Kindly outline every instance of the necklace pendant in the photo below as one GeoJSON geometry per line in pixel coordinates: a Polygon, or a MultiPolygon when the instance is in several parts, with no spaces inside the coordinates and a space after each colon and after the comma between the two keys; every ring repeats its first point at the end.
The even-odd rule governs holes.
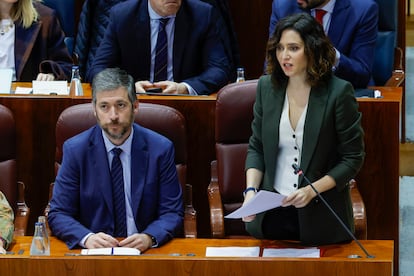
{"type": "Polygon", "coordinates": [[[5,25],[1,24],[0,35],[5,35],[8,31],[12,29],[14,25],[12,21],[7,25],[5,25]]]}

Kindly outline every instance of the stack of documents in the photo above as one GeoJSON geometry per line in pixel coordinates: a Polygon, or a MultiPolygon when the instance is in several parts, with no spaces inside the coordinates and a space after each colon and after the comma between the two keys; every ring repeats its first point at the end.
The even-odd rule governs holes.
{"type": "Polygon", "coordinates": [[[113,247],[111,248],[106,248],[86,249],[82,249],[81,251],[81,255],[115,255],[124,256],[139,255],[141,254],[140,250],[134,248],[120,247],[113,247]]]}

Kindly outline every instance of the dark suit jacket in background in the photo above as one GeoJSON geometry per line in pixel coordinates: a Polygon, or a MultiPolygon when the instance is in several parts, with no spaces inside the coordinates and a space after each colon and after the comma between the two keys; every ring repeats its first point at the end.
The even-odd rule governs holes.
{"type": "MultiPolygon", "coordinates": [[[[328,174],[336,180],[336,187],[321,194],[350,229],[354,229],[352,208],[348,183],[357,174],[363,163],[364,155],[363,131],[360,123],[361,118],[352,87],[349,83],[334,76],[329,83],[323,87],[311,89],[305,122],[300,166],[311,182],[313,182],[328,174]]],[[[264,173],[260,189],[273,191],[278,152],[279,136],[279,124],[286,93],[286,86],[276,89],[272,84],[269,75],[260,78],[257,89],[256,101],[254,107],[254,119],[252,125],[253,134],[249,142],[249,147],[246,162],[246,168],[256,168],[264,173]]],[[[315,197],[306,207],[298,209],[300,230],[300,238],[303,243],[313,245],[335,243],[352,239],[319,198],[315,197]]],[[[248,231],[256,237],[262,237],[261,226],[264,212],[256,216],[255,220],[247,224],[248,231]]],[[[299,188],[307,186],[302,176],[299,180],[299,188]]]]}
{"type": "MultiPolygon", "coordinates": [[[[331,17],[331,21],[328,35],[335,47],[341,54],[339,64],[335,71],[335,75],[352,83],[355,88],[365,88],[369,85],[374,85],[372,77],[372,66],[373,66],[376,41],[378,30],[378,6],[374,0],[337,0],[331,17]]],[[[269,35],[274,34],[275,26],[280,19],[286,16],[297,13],[305,12],[299,8],[296,1],[288,0],[273,0],[269,31],[269,35]]]]}
{"type": "Polygon", "coordinates": [[[39,14],[39,18],[37,22],[33,23],[28,29],[24,29],[20,23],[16,21],[15,54],[16,81],[34,81],[39,73],[53,73],[57,80],[70,80],[71,76],[72,59],[68,51],[64,42],[64,34],[62,30],[55,11],[39,3],[33,3],[39,14]]]}
{"type": "Polygon", "coordinates": [[[224,46],[227,54],[230,61],[231,67],[230,82],[235,82],[237,77],[237,68],[241,66],[240,61],[240,54],[238,42],[237,37],[235,31],[228,0],[200,0],[202,1],[211,4],[218,13],[217,27],[224,46]]]}
{"type": "Polygon", "coordinates": [[[106,28],[108,24],[110,11],[113,6],[127,0],[112,0],[108,2],[107,0],[85,0],[83,4],[81,14],[79,20],[74,51],[78,56],[79,69],[82,78],[85,79],[86,73],[92,65],[98,47],[104,36],[106,28]]]}
{"type": "MultiPolygon", "coordinates": [[[[209,94],[217,91],[229,82],[230,70],[230,64],[217,31],[215,14],[211,5],[197,0],[183,0],[175,20],[175,33],[173,49],[173,77],[175,82],[186,82],[200,94],[209,94]]],[[[150,20],[148,12],[148,0],[130,0],[112,7],[110,19],[104,38],[98,49],[92,66],[87,74],[87,80],[91,81],[97,73],[108,67],[119,67],[125,70],[134,77],[135,81],[144,80],[149,80],[150,76],[151,55],[150,50],[150,20]]]]}
{"type": "MultiPolygon", "coordinates": [[[[112,199],[111,180],[107,154],[102,135],[102,129],[98,126],[94,126],[88,130],[64,142],[62,165],[58,172],[55,183],[49,216],[49,225],[54,235],[66,242],[69,248],[75,248],[83,237],[90,232],[104,232],[110,235],[114,235],[114,210],[112,199]]],[[[137,228],[139,232],[144,232],[155,237],[159,245],[164,244],[178,233],[182,233],[183,214],[182,195],[181,187],[178,181],[174,157],[174,148],[172,142],[166,138],[150,130],[134,124],[134,133],[131,152],[131,205],[137,228]]]]}

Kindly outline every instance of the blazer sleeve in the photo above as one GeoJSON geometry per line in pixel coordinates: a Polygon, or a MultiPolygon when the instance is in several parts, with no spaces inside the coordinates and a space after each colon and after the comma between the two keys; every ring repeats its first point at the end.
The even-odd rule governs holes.
{"type": "Polygon", "coordinates": [[[175,156],[173,144],[169,141],[169,146],[159,155],[157,163],[159,164],[156,174],[158,175],[158,180],[153,179],[158,183],[158,187],[153,187],[152,191],[156,191],[157,196],[146,196],[144,195],[140,204],[148,216],[154,209],[157,210],[157,214],[153,217],[142,215],[142,217],[137,217],[139,225],[148,224],[141,232],[149,234],[155,237],[159,246],[164,244],[182,231],[183,221],[183,208],[181,187],[178,181],[174,157],[175,156]]]}
{"type": "MultiPolygon", "coordinates": [[[[341,41],[348,41],[349,45],[347,46],[347,50],[343,49],[338,49],[341,53],[340,60],[335,72],[335,75],[351,82],[355,88],[364,88],[368,86],[372,76],[372,70],[378,30],[378,8],[375,2],[372,6],[371,4],[368,9],[362,11],[358,11],[359,13],[358,21],[354,27],[355,32],[352,33],[352,37],[341,37],[341,41]]],[[[329,32],[329,36],[331,36],[331,30],[329,32]]],[[[333,28],[332,32],[336,32],[333,28]]],[[[340,22],[341,25],[344,22],[340,22]]]]}
{"type": "Polygon", "coordinates": [[[364,146],[364,133],[361,124],[362,115],[358,110],[358,105],[354,95],[352,86],[348,82],[347,86],[343,86],[335,101],[336,105],[335,122],[337,139],[338,137],[337,151],[340,158],[336,166],[335,166],[327,173],[330,175],[336,180],[337,185],[337,189],[343,189],[347,182],[357,174],[361,167],[362,167],[365,155],[364,146]]]}
{"type": "MultiPolygon", "coordinates": [[[[202,59],[200,73],[190,77],[180,80],[187,83],[200,95],[208,95],[217,91],[229,82],[232,68],[230,58],[226,53],[223,41],[220,37],[218,28],[216,22],[224,23],[218,19],[217,14],[213,13],[212,7],[207,14],[200,15],[208,18],[204,24],[207,24],[205,33],[192,33],[193,38],[199,37],[203,41],[200,54],[202,59]]],[[[189,54],[185,54],[182,58],[186,60],[186,62],[191,62],[189,54]]],[[[173,44],[181,43],[183,42],[178,41],[173,44]]],[[[177,39],[177,34],[175,34],[175,39],[177,39]]],[[[191,36],[187,39],[192,39],[191,36]]],[[[179,30],[175,29],[177,33],[179,30]]],[[[223,29],[225,26],[221,26],[223,29]]]]}
{"type": "Polygon", "coordinates": [[[62,165],[59,170],[58,174],[56,178],[51,203],[51,207],[48,218],[49,225],[54,235],[66,242],[67,246],[71,249],[76,247],[84,236],[92,232],[79,222],[80,210],[80,179],[81,163],[76,159],[82,158],[76,148],[66,141],[63,146],[63,156],[62,165]]]}
{"type": "Polygon", "coordinates": [[[57,80],[70,80],[71,76],[71,69],[73,61],[69,53],[64,40],[64,34],[62,30],[55,11],[53,9],[52,13],[43,20],[44,21],[42,34],[43,38],[47,38],[47,54],[46,59],[42,61],[39,65],[39,71],[42,73],[53,73],[57,80]]]}
{"type": "Polygon", "coordinates": [[[257,87],[256,98],[253,109],[254,117],[251,127],[252,129],[252,134],[249,140],[248,151],[247,153],[245,169],[255,168],[263,172],[265,169],[264,158],[262,134],[263,114],[262,92],[264,85],[263,86],[264,79],[269,76],[260,78],[257,87]]]}

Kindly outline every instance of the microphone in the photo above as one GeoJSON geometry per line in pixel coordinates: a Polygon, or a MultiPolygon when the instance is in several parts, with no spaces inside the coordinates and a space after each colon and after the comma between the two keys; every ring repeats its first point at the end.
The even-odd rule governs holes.
{"type": "MultiPolygon", "coordinates": [[[[335,217],[337,220],[346,231],[358,245],[360,248],[365,254],[367,258],[375,258],[375,256],[369,254],[367,251],[355,236],[346,225],[329,204],[322,196],[312,184],[310,180],[305,176],[302,170],[298,165],[294,163],[292,166],[294,170],[294,173],[298,175],[303,175],[303,177],[305,181],[313,190],[321,200],[331,212],[335,217]]],[[[349,258],[358,258],[361,256],[355,255],[350,255],[349,258]]]]}

